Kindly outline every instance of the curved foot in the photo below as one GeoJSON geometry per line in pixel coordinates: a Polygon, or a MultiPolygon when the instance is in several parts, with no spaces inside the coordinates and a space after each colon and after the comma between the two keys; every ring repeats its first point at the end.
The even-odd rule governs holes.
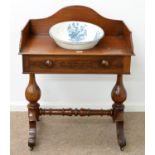
{"type": "Polygon", "coordinates": [[[126,146],[126,140],[124,134],[124,132],[123,121],[119,122],[116,122],[117,134],[118,143],[120,147],[120,150],[123,151],[125,146],[126,146]]]}
{"type": "Polygon", "coordinates": [[[36,140],[36,128],[30,128],[29,131],[28,145],[29,146],[31,151],[32,151],[34,146],[35,146],[36,140]]]}

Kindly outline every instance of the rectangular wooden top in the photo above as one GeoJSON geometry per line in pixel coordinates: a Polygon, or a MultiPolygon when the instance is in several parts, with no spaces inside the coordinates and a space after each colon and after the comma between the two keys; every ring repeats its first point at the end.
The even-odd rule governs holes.
{"type": "Polygon", "coordinates": [[[106,55],[104,56],[108,55],[113,56],[111,55],[129,56],[134,55],[132,49],[128,47],[127,40],[123,38],[125,37],[115,36],[106,36],[99,42],[97,46],[92,49],[81,51],[76,51],[64,49],[60,48],[49,35],[31,35],[26,41],[23,47],[20,52],[20,54],[25,55],[106,55]]]}

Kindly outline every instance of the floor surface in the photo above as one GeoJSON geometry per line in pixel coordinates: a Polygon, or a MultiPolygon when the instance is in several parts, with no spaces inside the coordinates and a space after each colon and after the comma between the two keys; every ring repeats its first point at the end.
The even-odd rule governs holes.
{"type": "Polygon", "coordinates": [[[37,142],[36,146],[33,151],[30,151],[27,145],[28,133],[28,120],[26,112],[11,112],[11,155],[144,155],[145,146],[145,113],[125,113],[125,133],[127,141],[127,145],[122,153],[119,148],[117,144],[116,133],[116,127],[114,122],[113,124],[111,117],[101,117],[99,116],[85,117],[49,116],[42,116],[37,124],[38,129],[37,138],[37,142]]]}

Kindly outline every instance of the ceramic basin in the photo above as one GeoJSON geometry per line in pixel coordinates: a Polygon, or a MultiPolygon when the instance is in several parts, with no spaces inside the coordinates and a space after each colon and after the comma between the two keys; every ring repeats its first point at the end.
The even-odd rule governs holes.
{"type": "Polygon", "coordinates": [[[53,38],[57,45],[63,48],[71,50],[84,50],[93,48],[99,41],[104,35],[104,31],[98,26],[91,23],[78,21],[66,21],[68,22],[64,22],[58,23],[52,26],[49,30],[49,35],[53,38]]]}

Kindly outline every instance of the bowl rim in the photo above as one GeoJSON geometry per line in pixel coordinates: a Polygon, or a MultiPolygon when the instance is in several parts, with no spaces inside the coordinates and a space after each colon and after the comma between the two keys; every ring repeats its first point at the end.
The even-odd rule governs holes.
{"type": "Polygon", "coordinates": [[[91,43],[97,42],[103,38],[105,33],[103,29],[99,26],[95,24],[83,21],[79,21],[71,20],[69,21],[67,21],[59,22],[55,24],[49,28],[49,33],[50,37],[52,37],[55,41],[59,41],[63,43],[75,45],[75,44],[80,45],[91,43]],[[74,42],[66,41],[59,39],[56,37],[55,38],[52,32],[52,28],[57,25],[60,24],[66,23],[70,23],[71,22],[75,22],[86,23],[94,26],[100,29],[102,33],[99,39],[90,41],[80,42],[74,42]]]}

